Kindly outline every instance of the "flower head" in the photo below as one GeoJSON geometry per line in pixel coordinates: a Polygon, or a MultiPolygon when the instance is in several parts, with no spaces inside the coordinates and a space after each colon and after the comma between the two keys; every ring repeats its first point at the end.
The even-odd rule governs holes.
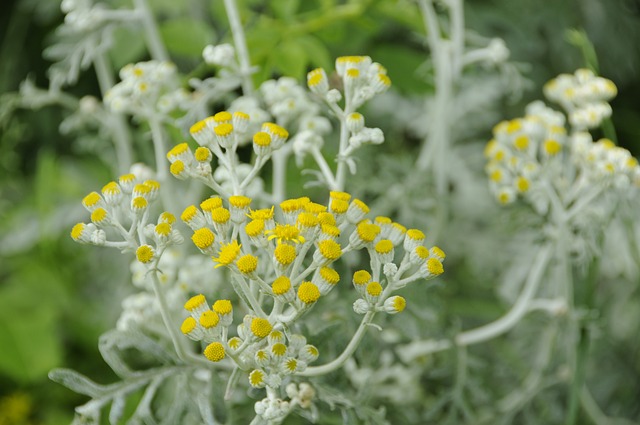
{"type": "Polygon", "coordinates": [[[241,245],[235,240],[227,244],[222,245],[220,249],[219,254],[217,258],[213,258],[214,261],[218,263],[215,267],[228,266],[234,262],[240,253],[241,249],[241,245]]]}

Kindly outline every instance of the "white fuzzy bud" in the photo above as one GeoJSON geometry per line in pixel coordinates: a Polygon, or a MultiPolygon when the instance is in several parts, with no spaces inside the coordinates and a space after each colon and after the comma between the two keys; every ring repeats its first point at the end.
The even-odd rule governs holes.
{"type": "Polygon", "coordinates": [[[235,52],[234,47],[229,44],[221,44],[216,46],[210,45],[206,46],[203,51],[203,58],[207,64],[219,66],[224,67],[228,67],[232,65],[234,61],[235,57],[235,52]]]}

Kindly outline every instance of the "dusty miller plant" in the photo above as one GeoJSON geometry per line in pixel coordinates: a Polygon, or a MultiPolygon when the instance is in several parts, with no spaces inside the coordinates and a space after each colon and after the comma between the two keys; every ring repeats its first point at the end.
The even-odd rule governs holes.
{"type": "MultiPolygon", "coordinates": [[[[491,111],[506,88],[519,92],[524,84],[501,39],[486,39],[465,30],[463,1],[417,1],[425,26],[435,93],[416,108],[397,98],[381,99],[391,84],[385,68],[367,56],[339,56],[333,70],[315,69],[307,74],[306,88],[287,76],[253,87],[251,62],[234,0],[224,1],[235,44],[208,45],[201,56],[216,75],[187,81],[169,58],[146,0],[135,0],[132,9],[112,9],[101,2],[65,0],[61,7],[67,16],[47,54],[57,61],[50,71],[51,86],[45,91],[25,82],[23,103],[35,107],[56,102],[74,111],[60,126],[65,133],[94,128],[115,144],[111,154],[115,179],[81,200],[91,219],[73,226],[71,237],[79,243],[115,248],[131,258],[132,283],[138,292],[124,299],[116,328],[100,337],[99,351],[121,381],[103,386],[67,368],[51,371],[51,378],[91,398],[76,410],[75,423],[97,423],[106,415],[111,423],[230,423],[279,424],[293,412],[312,422],[322,422],[328,408],[368,423],[386,423],[384,403],[403,406],[402,419],[411,422],[514,423],[548,387],[568,386],[562,409],[540,417],[577,424],[580,406],[596,424],[606,420],[586,384],[586,362],[594,329],[591,319],[599,307],[594,296],[603,246],[621,253],[605,272],[637,276],[637,259],[625,254],[636,247],[638,230],[631,213],[639,179],[638,162],[609,139],[594,140],[591,131],[607,124],[616,87],[587,69],[560,76],[545,86],[545,96],[563,109],[562,113],[536,101],[528,106],[524,117],[498,123],[485,150],[489,192],[480,176],[481,150],[459,144],[496,118],[491,111]],[[443,233],[460,261],[467,258],[483,276],[504,266],[499,293],[509,306],[503,317],[478,327],[448,333],[422,323],[437,323],[433,309],[420,307],[426,281],[443,273],[443,233]],[[532,367],[519,388],[501,384],[488,399],[476,357],[466,347],[498,338],[509,331],[518,336],[514,349],[531,352],[527,332],[535,335],[534,353],[525,355],[532,367]],[[455,220],[483,222],[492,212],[490,193],[503,205],[521,213],[517,251],[468,242],[467,228],[455,220]],[[425,140],[414,158],[381,160],[374,149],[360,148],[385,142],[383,130],[366,126],[362,107],[366,104],[391,116],[400,128],[425,140]],[[115,79],[108,58],[112,31],[120,25],[141,29],[152,59],[123,67],[115,79]],[[419,380],[433,379],[423,360],[446,350],[455,352],[453,384],[427,404],[419,380]],[[61,91],[91,65],[97,74],[103,98],[76,98],[61,91]],[[150,139],[155,157],[153,167],[135,163],[131,129],[150,139]],[[302,170],[305,192],[289,195],[293,159],[302,170]],[[537,311],[550,319],[532,327],[525,317],[537,311]],[[355,357],[369,333],[368,348],[392,347],[355,357]],[[429,229],[408,229],[389,217],[429,229]],[[380,317],[405,312],[388,320],[380,317]]],[[[492,222],[494,234],[506,235],[498,222],[492,222]]]]}
{"type": "Polygon", "coordinates": [[[307,92],[292,78],[266,81],[256,92],[252,86],[249,62],[234,2],[225,2],[237,47],[225,44],[205,48],[204,61],[219,68],[216,77],[190,81],[192,92],[180,88],[176,66],[168,62],[146,4],[138,1],[132,13],[108,10],[101,4],[65,1],[62,7],[68,17],[59,32],[64,44],[81,43],[67,51],[58,45],[50,50],[62,60],[52,68],[52,93],[77,77],[78,69],[93,61],[104,93],[103,102],[81,101],[81,111],[113,125],[119,168],[131,162],[131,148],[126,137],[126,115],[148,128],[155,154],[155,170],[139,164],[81,200],[92,221],[75,224],[70,236],[79,243],[115,248],[136,258],[132,265],[133,282],[140,291],[124,300],[117,328],[101,337],[100,353],[122,380],[110,385],[99,385],[74,371],[63,369],[51,371],[50,378],[92,398],[76,410],[76,423],[100,422],[102,408],[109,407],[109,421],[116,424],[123,416],[128,397],[139,390],[144,392],[128,422],[133,423],[233,423],[233,404],[247,404],[242,393],[251,387],[255,398],[253,424],[278,424],[294,411],[313,421],[318,420],[318,401],[323,399],[309,378],[334,372],[350,359],[377,315],[403,312],[407,300],[393,293],[409,284],[441,275],[445,253],[437,247],[424,247],[425,234],[418,229],[409,229],[387,217],[371,215],[368,205],[344,191],[348,174],[357,172],[353,155],[362,145],[383,143],[382,130],[367,127],[359,108],[391,85],[384,67],[365,56],[338,57],[335,72],[341,80],[340,89],[330,87],[327,71],[319,68],[307,74],[307,92]],[[123,67],[118,82],[112,81],[103,56],[110,23],[121,17],[140,20],[145,29],[153,59],[123,67]],[[331,314],[331,295],[337,291],[354,298],[352,310],[363,317],[347,343],[336,355],[325,354],[303,335],[319,323],[315,316],[331,314]],[[309,183],[330,190],[328,202],[315,203],[308,196],[286,199],[286,166],[292,154],[301,165],[308,155],[318,166],[309,183]],[[327,161],[321,150],[332,127],[326,113],[339,122],[336,161],[327,161]],[[241,87],[243,95],[230,102],[228,109],[206,117],[209,103],[241,87]],[[166,129],[168,125],[187,129],[195,142],[181,142],[168,149],[166,129]],[[150,367],[137,369],[125,352],[133,349],[150,367]],[[271,193],[267,190],[260,171],[272,161],[271,193]],[[253,154],[247,164],[239,154],[250,146],[253,154]],[[368,257],[367,267],[355,267],[362,252],[368,257]],[[188,235],[200,254],[183,245],[188,235]],[[335,288],[340,282],[353,284],[353,290],[335,288]],[[341,257],[353,257],[349,264],[341,264],[341,257]]]}

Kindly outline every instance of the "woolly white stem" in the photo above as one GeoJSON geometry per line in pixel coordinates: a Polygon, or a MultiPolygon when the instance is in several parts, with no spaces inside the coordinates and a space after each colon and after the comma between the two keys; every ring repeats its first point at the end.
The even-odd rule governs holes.
{"type": "Polygon", "coordinates": [[[369,311],[364,316],[358,328],[354,334],[351,340],[345,349],[337,358],[326,364],[319,366],[315,366],[309,367],[305,370],[297,374],[300,376],[317,376],[329,373],[341,367],[353,354],[359,345],[365,333],[367,328],[371,323],[375,315],[375,312],[369,311]]]}
{"type": "Polygon", "coordinates": [[[453,344],[460,346],[465,346],[480,343],[494,338],[509,331],[519,322],[530,309],[530,305],[537,290],[549,262],[552,250],[552,244],[546,244],[540,248],[536,256],[524,287],[516,302],[506,314],[495,321],[481,327],[460,333],[454,338],[454,342],[447,340],[428,340],[418,341],[398,348],[398,354],[404,362],[408,362],[418,357],[452,348],[453,344]]]}
{"type": "Polygon", "coordinates": [[[156,60],[165,61],[169,61],[169,56],[162,40],[154,17],[148,5],[146,0],[135,0],[134,5],[141,15],[146,39],[151,57],[156,60]]]}
{"type": "Polygon", "coordinates": [[[243,94],[250,97],[253,93],[253,85],[251,77],[251,70],[250,61],[243,28],[235,0],[224,0],[226,12],[233,36],[234,42],[240,65],[240,70],[242,77],[242,82],[243,94]]]}
{"type": "MultiPolygon", "coordinates": [[[[128,172],[132,163],[131,137],[123,115],[121,114],[111,113],[113,125],[113,139],[116,150],[117,170],[119,173],[124,174],[128,172]]],[[[112,74],[112,70],[106,54],[102,53],[95,56],[93,62],[98,81],[103,98],[106,94],[115,84],[112,74]]]]}

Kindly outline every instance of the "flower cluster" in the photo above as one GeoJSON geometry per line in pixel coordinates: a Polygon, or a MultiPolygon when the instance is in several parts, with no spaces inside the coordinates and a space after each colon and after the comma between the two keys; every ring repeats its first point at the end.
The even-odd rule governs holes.
{"type": "Polygon", "coordinates": [[[424,247],[425,234],[417,229],[408,229],[386,217],[366,218],[370,210],[365,203],[344,192],[331,192],[328,205],[318,204],[305,197],[285,200],[280,205],[254,210],[250,208],[251,199],[241,195],[230,196],[227,202],[216,196],[205,199],[199,206],[191,205],[184,210],[180,218],[193,230],[192,242],[204,254],[211,257],[217,268],[227,268],[230,273],[230,284],[250,311],[238,327],[237,335],[228,339],[228,327],[232,322],[230,300],[217,300],[210,309],[203,294],[195,295],[184,306],[190,315],[182,324],[182,332],[191,338],[205,343],[204,356],[217,363],[229,355],[243,370],[251,370],[248,377],[250,384],[256,388],[268,387],[274,389],[280,387],[283,377],[304,372],[308,364],[318,358],[318,349],[306,343],[304,336],[289,333],[290,326],[339,284],[341,277],[333,265],[346,252],[366,249],[370,258],[370,270],[357,270],[351,280],[358,297],[353,306],[355,312],[372,316],[377,312],[398,313],[404,310],[407,300],[391,293],[413,281],[435,277],[443,272],[444,252],[436,247],[424,247]]]}
{"type": "MultiPolygon", "coordinates": [[[[613,187],[619,190],[627,188],[632,184],[640,185],[640,168],[636,159],[625,149],[618,147],[608,139],[594,141],[590,133],[582,130],[584,126],[569,115],[572,126],[569,135],[565,126],[565,116],[537,101],[527,106],[525,117],[502,122],[494,127],[493,138],[485,147],[485,155],[488,159],[486,170],[489,176],[491,189],[501,204],[509,204],[521,196],[541,214],[547,213],[550,205],[556,205],[556,210],[570,210],[575,213],[592,201],[596,201],[606,188],[613,187]]],[[[546,85],[545,92],[550,98],[571,106],[574,110],[597,100],[608,99],[615,93],[615,87],[610,81],[597,77],[585,70],[579,70],[575,76],[561,76],[546,85]]]]}
{"type": "MultiPolygon", "coordinates": [[[[366,128],[363,115],[357,112],[358,108],[376,95],[386,91],[390,86],[391,82],[384,67],[367,56],[344,56],[336,59],[336,73],[341,79],[344,96],[338,89],[330,87],[329,79],[325,70],[321,68],[314,69],[307,74],[307,83],[309,90],[325,102],[341,123],[341,138],[338,159],[347,162],[352,172],[355,172],[355,163],[350,158],[354,151],[364,144],[380,144],[384,142],[383,132],[378,128],[366,128]],[[344,106],[339,106],[344,97],[344,106]]],[[[301,136],[294,145],[294,150],[299,159],[308,153],[317,154],[317,149],[323,145],[315,138],[301,136]]]]}
{"type": "Polygon", "coordinates": [[[182,243],[183,239],[179,232],[173,227],[176,218],[169,212],[164,212],[158,216],[157,223],[149,223],[149,204],[157,198],[160,185],[157,181],[153,180],[140,181],[134,174],[121,175],[118,181],[109,182],[102,188],[101,193],[95,192],[89,193],[82,201],[83,206],[91,213],[91,223],[78,223],[71,229],[71,237],[77,242],[118,248],[123,251],[135,251],[137,260],[144,264],[153,264],[157,259],[159,254],[169,246],[182,243]],[[119,236],[121,240],[109,240],[108,236],[119,236]]]}
{"type": "Polygon", "coordinates": [[[225,194],[234,193],[246,193],[259,192],[260,184],[252,190],[249,185],[256,182],[256,176],[263,166],[267,163],[273,152],[281,148],[289,136],[288,132],[280,126],[273,123],[264,123],[260,131],[255,133],[252,138],[254,151],[256,156],[253,167],[239,163],[236,151],[242,139],[248,130],[249,120],[249,115],[243,112],[230,112],[222,111],[191,126],[190,133],[200,146],[193,152],[186,142],[177,145],[167,153],[167,157],[171,164],[170,171],[178,179],[194,178],[201,180],[219,193],[225,194]],[[215,154],[218,160],[219,166],[214,173],[210,164],[215,154]]]}
{"type": "Polygon", "coordinates": [[[612,81],[595,75],[589,69],[579,69],[573,75],[567,74],[562,74],[548,82],[544,87],[544,94],[550,100],[560,104],[567,113],[572,126],[577,129],[590,129],[598,127],[603,120],[611,116],[612,111],[608,101],[617,95],[617,88],[612,81]]]}
{"type": "Polygon", "coordinates": [[[151,117],[160,112],[165,114],[175,109],[187,109],[189,101],[189,95],[185,90],[180,89],[175,64],[153,60],[127,65],[120,70],[121,81],[108,91],[104,99],[106,104],[115,112],[125,112],[146,117],[151,117]]]}
{"type": "Polygon", "coordinates": [[[204,49],[202,54],[204,59],[207,64],[228,68],[236,66],[236,62],[235,49],[229,44],[225,43],[218,45],[207,45],[204,49]]]}
{"type": "Polygon", "coordinates": [[[373,221],[366,218],[369,208],[361,201],[343,192],[332,192],[329,205],[316,204],[308,198],[289,199],[282,202],[277,215],[274,207],[255,210],[248,209],[252,199],[242,196],[231,196],[226,207],[221,197],[208,198],[201,203],[199,208],[193,205],[186,208],[180,218],[193,230],[192,241],[201,252],[211,256],[217,267],[226,267],[231,271],[234,288],[259,317],[267,318],[255,294],[267,296],[273,300],[273,309],[269,317],[270,326],[287,325],[315,304],[323,296],[329,293],[341,280],[340,275],[331,265],[346,252],[367,249],[371,260],[372,270],[359,270],[354,273],[352,281],[359,298],[353,306],[358,313],[372,311],[401,312],[405,306],[404,298],[389,296],[391,292],[421,278],[427,279],[442,274],[444,254],[437,246],[430,249],[423,246],[425,234],[417,229],[409,230],[385,217],[376,217],[373,221]],[[405,255],[396,255],[397,250],[403,250],[405,255]]]}
{"type": "Polygon", "coordinates": [[[322,135],[331,132],[331,126],[328,120],[320,115],[320,106],[311,99],[306,91],[298,83],[296,79],[289,77],[282,77],[277,80],[270,80],[266,81],[261,85],[260,90],[269,111],[281,125],[291,127],[293,123],[297,123],[297,132],[310,131],[322,135]]]}
{"type": "MultiPolygon", "coordinates": [[[[337,58],[335,66],[337,74],[341,78],[344,89],[345,111],[353,112],[377,94],[384,92],[390,87],[391,82],[384,67],[378,63],[374,62],[367,56],[345,56],[337,58]]],[[[329,80],[325,70],[318,67],[307,74],[307,82],[309,89],[329,103],[335,104],[342,99],[342,94],[336,88],[330,88],[329,80]]]]}
{"type": "Polygon", "coordinates": [[[489,161],[486,167],[490,180],[490,187],[501,204],[508,204],[514,201],[518,195],[526,197],[532,193],[536,193],[534,185],[545,184],[544,178],[537,178],[541,173],[545,174],[562,172],[563,151],[567,145],[567,134],[564,126],[565,120],[562,114],[552,110],[540,102],[535,102],[527,106],[526,116],[508,121],[502,121],[493,128],[493,139],[486,145],[485,154],[489,161]]]}

